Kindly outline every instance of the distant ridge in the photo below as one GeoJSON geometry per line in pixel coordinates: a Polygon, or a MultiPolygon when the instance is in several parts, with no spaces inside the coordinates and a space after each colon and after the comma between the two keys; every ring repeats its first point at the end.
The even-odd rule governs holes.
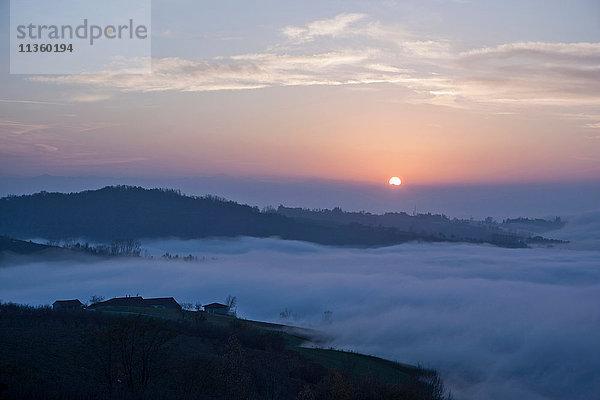
{"type": "Polygon", "coordinates": [[[133,186],[108,186],[101,189],[72,193],[51,193],[43,191],[35,194],[0,198],[0,234],[22,239],[45,238],[50,240],[81,239],[104,242],[119,239],[164,238],[171,237],[186,239],[216,237],[276,237],[287,240],[296,240],[336,246],[371,247],[394,245],[411,241],[489,243],[504,247],[526,247],[530,244],[551,245],[560,241],[547,239],[527,231],[527,227],[563,226],[561,221],[551,221],[519,219],[519,231],[514,230],[517,224],[504,222],[449,219],[445,215],[393,213],[378,215],[367,213],[345,212],[338,208],[331,210],[312,210],[282,207],[261,211],[257,208],[209,195],[201,197],[183,195],[180,191],[169,189],[149,189],[133,186]]]}
{"type": "Polygon", "coordinates": [[[328,245],[353,246],[381,246],[397,244],[422,238],[415,234],[391,228],[371,227],[359,224],[342,224],[301,220],[270,212],[262,212],[257,208],[213,196],[194,197],[182,195],[179,191],[168,189],[148,189],[130,186],[109,186],[101,189],[68,194],[43,192],[31,195],[5,197],[0,199],[0,234],[21,238],[41,237],[51,239],[84,238],[91,240],[105,241],[117,238],[157,238],[164,237],[193,238],[246,236],[257,237],[279,237],[284,239],[305,241],[328,245]]]}

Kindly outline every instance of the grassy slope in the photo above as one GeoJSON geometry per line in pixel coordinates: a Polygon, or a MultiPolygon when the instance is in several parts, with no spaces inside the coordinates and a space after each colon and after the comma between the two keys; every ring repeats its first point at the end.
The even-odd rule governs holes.
{"type": "Polygon", "coordinates": [[[378,378],[381,382],[390,383],[396,383],[400,384],[409,381],[411,378],[420,374],[421,370],[416,367],[402,364],[372,356],[357,353],[340,351],[331,349],[311,348],[305,348],[299,347],[294,350],[303,356],[312,360],[324,366],[329,369],[334,368],[339,370],[350,371],[350,373],[357,377],[370,374],[378,378]]]}
{"type": "Polygon", "coordinates": [[[435,373],[364,355],[330,350],[301,348],[313,331],[305,330],[300,335],[288,333],[291,327],[186,311],[152,309],[114,308],[93,312],[60,312],[47,307],[35,308],[7,303],[0,305],[0,398],[8,400],[34,399],[45,400],[83,399],[88,400],[183,400],[190,399],[234,400],[293,399],[333,400],[442,400],[443,386],[435,373]]]}
{"type": "MultiPolygon", "coordinates": [[[[324,339],[319,332],[304,328],[299,328],[278,324],[241,319],[234,320],[232,317],[203,313],[206,318],[206,323],[224,327],[229,325],[234,321],[249,328],[264,331],[274,331],[281,332],[286,342],[286,347],[315,362],[322,365],[328,369],[334,368],[340,370],[349,371],[357,377],[367,374],[375,375],[381,382],[390,383],[404,383],[423,372],[420,368],[372,356],[356,353],[316,347],[305,347],[306,342],[318,342],[324,339]]],[[[138,314],[179,321],[194,321],[198,314],[192,311],[133,307],[104,307],[98,311],[113,313],[128,314],[138,314]]]]}

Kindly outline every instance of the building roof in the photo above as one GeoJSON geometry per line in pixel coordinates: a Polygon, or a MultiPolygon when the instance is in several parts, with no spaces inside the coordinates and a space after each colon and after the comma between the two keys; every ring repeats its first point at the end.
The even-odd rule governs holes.
{"type": "Polygon", "coordinates": [[[169,297],[165,298],[161,298],[143,299],[143,301],[144,305],[149,306],[163,306],[167,307],[169,306],[174,307],[178,307],[179,309],[180,306],[173,297],[169,297]]]}
{"type": "Polygon", "coordinates": [[[108,307],[154,307],[177,308],[182,308],[173,297],[144,299],[140,296],[136,296],[134,297],[119,297],[93,304],[87,308],[108,307]]]}
{"type": "Polygon", "coordinates": [[[92,304],[87,308],[106,307],[143,307],[143,298],[140,296],[133,297],[119,297],[92,304]]]}
{"type": "Polygon", "coordinates": [[[207,308],[213,309],[217,309],[230,308],[229,306],[223,304],[217,303],[212,303],[210,304],[202,306],[206,309],[207,308]]]}
{"type": "Polygon", "coordinates": [[[58,300],[53,303],[53,305],[68,306],[83,306],[83,305],[78,299],[75,299],[71,300],[58,300]]]}

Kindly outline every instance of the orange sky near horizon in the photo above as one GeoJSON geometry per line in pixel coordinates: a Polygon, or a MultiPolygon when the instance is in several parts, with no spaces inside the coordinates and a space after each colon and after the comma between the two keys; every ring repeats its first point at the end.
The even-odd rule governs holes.
{"type": "MultiPolygon", "coordinates": [[[[285,100],[294,88],[241,92],[236,103],[225,108],[217,103],[208,104],[209,97],[200,105],[192,101],[161,107],[148,116],[143,108],[121,113],[119,123],[129,127],[127,138],[107,131],[103,143],[117,142],[126,153],[143,160],[154,160],[154,171],[175,175],[208,175],[221,173],[234,176],[249,176],[334,179],[348,181],[385,182],[393,175],[401,176],[407,184],[498,183],[594,179],[599,167],[593,162],[594,150],[583,131],[579,136],[566,134],[573,130],[573,121],[558,118],[545,111],[526,109],[519,113],[500,114],[493,110],[468,109],[464,110],[431,105],[399,104],[387,101],[380,91],[366,94],[344,88],[317,88],[303,89],[306,96],[287,105],[285,100]]],[[[136,161],[122,166],[140,174],[136,161]]]]}
{"type": "MultiPolygon", "coordinates": [[[[464,110],[431,105],[399,104],[387,101],[380,92],[365,94],[343,88],[311,88],[304,99],[285,106],[285,98],[294,88],[240,92],[238,102],[227,106],[211,103],[211,96],[185,95],[191,98],[148,110],[150,99],[134,94],[123,94],[122,104],[143,103],[114,109],[109,103],[77,106],[80,117],[66,117],[66,129],[47,129],[42,133],[30,133],[61,150],[39,146],[25,169],[32,173],[71,174],[74,169],[80,173],[142,176],[146,175],[203,176],[221,174],[233,176],[288,178],[293,179],[313,178],[378,183],[386,183],[390,176],[399,175],[406,184],[440,184],[497,183],[584,180],[597,178],[600,174],[593,141],[587,138],[583,129],[577,134],[572,121],[559,118],[543,110],[529,110],[507,115],[487,110],[470,109],[464,110]],[[316,96],[329,97],[326,104],[311,101],[316,96]],[[88,123],[86,114],[93,111],[96,115],[88,123]],[[87,126],[87,130],[79,131],[70,127],[87,126]],[[110,120],[107,125],[95,120],[110,120]]],[[[33,124],[46,125],[46,111],[39,108],[33,124]]]]}
{"type": "Polygon", "coordinates": [[[556,2],[544,10],[549,20],[559,23],[568,11],[579,19],[580,24],[563,24],[560,35],[538,20],[539,8],[515,2],[493,3],[498,9],[493,13],[474,4],[446,3],[447,31],[416,23],[436,16],[439,4],[406,17],[406,9],[394,3],[379,7],[350,2],[324,10],[320,2],[304,17],[286,11],[297,3],[273,4],[278,11],[240,25],[229,20],[229,9],[216,4],[213,12],[222,19],[218,27],[201,24],[177,10],[193,9],[205,17],[198,3],[156,2],[151,74],[135,74],[135,59],[127,71],[111,70],[93,74],[29,76],[0,74],[0,175],[191,176],[227,176],[286,180],[327,179],[387,184],[389,176],[399,175],[406,185],[457,184],[495,184],[529,182],[596,181],[600,175],[600,82],[597,78],[600,49],[590,9],[583,3],[576,8],[556,2]],[[488,26],[519,18],[512,32],[497,33],[488,26]],[[462,21],[477,23],[477,36],[462,21]],[[188,31],[174,32],[178,26],[188,31]]]}

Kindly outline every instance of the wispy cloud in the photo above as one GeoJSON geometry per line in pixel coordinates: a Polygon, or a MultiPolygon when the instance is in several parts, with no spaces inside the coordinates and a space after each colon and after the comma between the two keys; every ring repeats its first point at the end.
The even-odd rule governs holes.
{"type": "Polygon", "coordinates": [[[66,105],[66,103],[51,102],[45,101],[31,100],[27,100],[7,99],[0,99],[1,104],[2,103],[7,103],[28,104],[36,104],[57,105],[66,105]]]}
{"type": "Polygon", "coordinates": [[[26,123],[17,121],[5,120],[0,120],[0,134],[18,135],[22,135],[27,133],[44,129],[49,126],[42,124],[38,124],[26,123]]]}
{"type": "Polygon", "coordinates": [[[36,143],[35,146],[41,150],[44,151],[50,152],[54,152],[59,150],[58,147],[40,143],[36,143]]]}
{"type": "Polygon", "coordinates": [[[587,104],[600,104],[600,43],[557,43],[525,42],[471,50],[458,54],[457,63],[460,67],[454,84],[464,94],[480,100],[488,100],[501,102],[566,105],[587,104]]]}
{"type": "Polygon", "coordinates": [[[367,50],[358,51],[347,50],[309,55],[292,56],[267,53],[242,55],[197,62],[179,58],[153,59],[153,74],[134,74],[117,70],[94,74],[84,74],[55,77],[50,75],[31,78],[36,81],[63,84],[77,84],[90,85],[105,88],[114,88],[127,92],[152,92],[174,90],[190,92],[201,91],[254,89],[272,86],[298,86],[355,84],[381,82],[397,82],[408,77],[403,70],[390,66],[383,68],[379,63],[373,67],[365,62],[373,58],[373,51],[367,50]]]}
{"type": "Polygon", "coordinates": [[[460,55],[463,59],[476,61],[487,58],[493,60],[500,58],[529,57],[536,59],[545,59],[549,61],[555,61],[564,60],[570,63],[575,59],[579,59],[585,62],[597,63],[600,62],[600,43],[590,43],[586,42],[576,43],[557,43],[535,42],[520,42],[516,43],[504,44],[493,47],[488,47],[470,50],[461,53],[460,55]]]}
{"type": "Polygon", "coordinates": [[[110,99],[112,96],[108,94],[78,94],[69,98],[69,101],[73,102],[86,103],[104,101],[110,99]]]}
{"type": "MultiPolygon", "coordinates": [[[[410,89],[413,93],[410,101],[457,107],[467,104],[489,104],[521,106],[534,105],[600,105],[600,43],[563,43],[521,42],[465,50],[446,38],[419,37],[400,26],[384,25],[365,14],[351,13],[314,21],[298,26],[288,26],[282,29],[284,41],[259,53],[214,58],[203,60],[190,60],[176,57],[152,59],[152,74],[142,74],[136,66],[136,60],[121,60],[123,64],[102,73],[61,76],[39,76],[31,79],[40,82],[77,85],[129,92],[244,90],[279,86],[395,84],[410,89]]],[[[85,93],[79,101],[103,99],[85,93]]]]}
{"type": "Polygon", "coordinates": [[[310,22],[303,26],[288,26],[283,29],[283,34],[290,39],[301,42],[312,41],[321,36],[339,37],[347,35],[353,32],[352,25],[356,22],[367,18],[367,14],[353,13],[346,13],[335,16],[335,18],[318,20],[310,22]]]}
{"type": "Polygon", "coordinates": [[[560,115],[564,118],[583,121],[588,122],[584,124],[581,127],[591,129],[600,129],[600,114],[573,113],[564,113],[560,115]]]}

